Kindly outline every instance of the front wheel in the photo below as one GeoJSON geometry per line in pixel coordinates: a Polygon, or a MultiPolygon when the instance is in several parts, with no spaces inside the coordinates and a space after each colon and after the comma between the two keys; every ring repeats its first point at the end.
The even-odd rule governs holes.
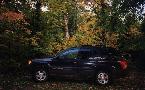
{"type": "Polygon", "coordinates": [[[39,69],[35,71],[33,77],[35,81],[39,82],[43,82],[47,80],[48,76],[47,71],[44,69],[39,69]]]}
{"type": "Polygon", "coordinates": [[[109,73],[104,71],[101,71],[97,73],[96,78],[96,82],[101,85],[105,85],[110,83],[111,79],[111,78],[109,73]]]}

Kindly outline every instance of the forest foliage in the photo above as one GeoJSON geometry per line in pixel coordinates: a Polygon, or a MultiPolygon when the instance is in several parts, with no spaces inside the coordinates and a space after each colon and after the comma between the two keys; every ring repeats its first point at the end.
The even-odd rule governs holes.
{"type": "Polygon", "coordinates": [[[118,48],[123,51],[131,51],[142,50],[145,48],[145,44],[144,40],[145,40],[144,34],[145,28],[145,20],[143,12],[145,1],[143,0],[13,0],[2,0],[0,3],[0,58],[8,62],[6,63],[12,62],[16,63],[23,62],[31,57],[41,54],[52,55],[60,51],[69,47],[84,45],[104,45],[108,47],[118,48]]]}

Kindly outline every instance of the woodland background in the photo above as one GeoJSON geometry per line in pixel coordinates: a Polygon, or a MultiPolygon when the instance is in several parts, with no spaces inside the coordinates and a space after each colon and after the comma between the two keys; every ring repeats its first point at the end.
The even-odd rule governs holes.
{"type": "Polygon", "coordinates": [[[145,23],[144,8],[145,0],[1,0],[0,3],[0,67],[17,66],[18,67],[27,62],[28,59],[44,55],[53,55],[60,51],[69,47],[84,45],[103,45],[109,47],[117,48],[123,52],[129,53],[135,61],[139,62],[139,66],[145,62],[144,58],[145,40],[145,23]]]}
{"type": "Polygon", "coordinates": [[[0,0],[0,90],[145,90],[145,26],[145,0],[0,0]],[[126,54],[126,58],[129,63],[129,73],[125,78],[121,78],[115,81],[112,85],[103,86],[95,85],[89,82],[76,81],[72,80],[59,80],[53,79],[48,82],[42,83],[34,83],[27,73],[27,61],[30,59],[43,56],[44,55],[53,55],[60,51],[70,47],[79,46],[82,45],[103,45],[108,47],[112,47],[120,50],[126,54]]]}

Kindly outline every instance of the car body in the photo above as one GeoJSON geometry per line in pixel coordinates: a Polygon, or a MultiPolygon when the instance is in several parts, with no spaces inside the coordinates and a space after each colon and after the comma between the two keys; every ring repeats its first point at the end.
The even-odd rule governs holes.
{"type": "Polygon", "coordinates": [[[33,75],[34,80],[39,82],[46,81],[48,78],[49,77],[53,76],[58,77],[64,77],[77,79],[90,79],[95,81],[95,82],[100,84],[103,85],[110,83],[114,77],[117,77],[122,74],[120,73],[125,73],[125,72],[127,69],[128,64],[126,60],[122,57],[119,51],[113,48],[108,47],[104,47],[88,46],[84,45],[86,46],[74,47],[70,48],[63,51],[59,53],[52,57],[48,57],[36,59],[29,61],[29,66],[33,75]]]}

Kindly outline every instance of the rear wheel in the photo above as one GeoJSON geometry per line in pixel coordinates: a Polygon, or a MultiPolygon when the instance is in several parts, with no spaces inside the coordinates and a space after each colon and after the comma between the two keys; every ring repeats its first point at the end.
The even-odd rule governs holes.
{"type": "Polygon", "coordinates": [[[96,82],[101,85],[105,85],[110,83],[111,79],[111,78],[109,73],[104,71],[101,71],[97,73],[96,78],[96,82]]]}
{"type": "Polygon", "coordinates": [[[48,74],[46,70],[44,69],[37,69],[34,73],[33,77],[35,81],[42,82],[46,81],[48,77],[48,74]]]}

